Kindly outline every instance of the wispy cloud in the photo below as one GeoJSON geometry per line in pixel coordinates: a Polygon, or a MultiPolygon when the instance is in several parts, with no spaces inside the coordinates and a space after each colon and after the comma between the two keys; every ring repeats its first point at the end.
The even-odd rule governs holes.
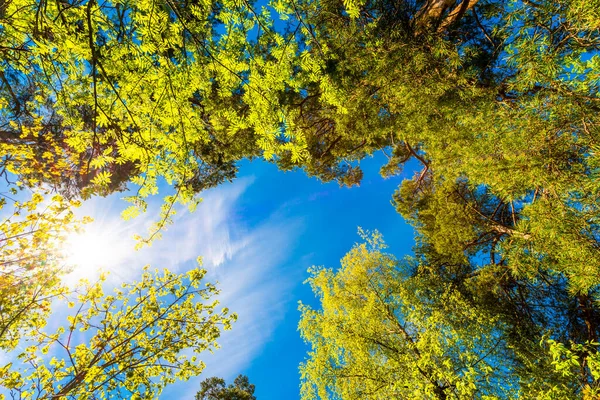
{"type": "Polygon", "coordinates": [[[237,199],[251,182],[246,181],[207,196],[203,205],[211,216],[198,215],[196,223],[185,221],[197,227],[187,233],[199,231],[203,235],[195,242],[185,244],[184,249],[193,249],[189,254],[202,254],[209,272],[207,279],[219,282],[221,304],[239,315],[231,331],[225,332],[219,340],[221,348],[213,354],[205,354],[202,358],[208,366],[202,376],[167,388],[162,398],[191,398],[198,389],[200,381],[210,376],[219,376],[231,380],[247,366],[271,337],[278,324],[282,319],[288,303],[291,299],[289,293],[291,288],[298,280],[300,271],[291,270],[285,266],[293,264],[289,258],[297,238],[303,229],[302,220],[288,215],[275,208],[266,219],[253,226],[246,225],[244,221],[236,218],[235,204],[237,199]]]}

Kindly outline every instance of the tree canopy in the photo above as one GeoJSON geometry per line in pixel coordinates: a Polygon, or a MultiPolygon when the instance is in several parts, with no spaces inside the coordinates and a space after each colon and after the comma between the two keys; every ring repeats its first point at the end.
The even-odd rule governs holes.
{"type": "Polygon", "coordinates": [[[302,336],[311,347],[308,358],[300,367],[303,399],[375,399],[396,398],[451,399],[517,399],[595,398],[600,376],[597,342],[588,340],[581,326],[583,318],[575,314],[577,305],[557,279],[546,283],[494,283],[494,277],[466,277],[459,271],[460,265],[434,264],[428,258],[399,260],[387,253],[380,234],[363,235],[365,242],[355,246],[343,259],[339,270],[314,268],[308,281],[320,301],[320,309],[300,304],[301,318],[299,328],[302,336]]]}
{"type": "Polygon", "coordinates": [[[254,396],[255,386],[249,382],[248,376],[240,375],[234,379],[234,384],[227,385],[222,378],[215,377],[207,378],[200,383],[200,389],[194,398],[197,400],[256,400],[256,397],[254,396]]]}
{"type": "Polygon", "coordinates": [[[3,351],[14,350],[19,343],[16,359],[0,369],[0,385],[8,389],[13,397],[39,399],[74,398],[156,398],[167,384],[199,375],[205,367],[197,358],[198,353],[216,348],[216,341],[222,329],[228,329],[237,316],[226,309],[219,310],[217,301],[211,299],[219,292],[211,283],[201,284],[205,271],[198,268],[179,275],[166,270],[151,272],[146,267],[140,281],[129,284],[125,283],[111,294],[104,294],[101,281],[95,283],[83,282],[74,289],[58,284],[42,294],[35,288],[19,291],[22,296],[29,295],[28,302],[42,305],[43,314],[27,315],[26,324],[14,326],[20,315],[29,310],[22,308],[22,298],[2,298],[2,315],[0,335],[0,346],[3,351]],[[45,326],[51,312],[52,301],[58,299],[73,311],[67,313],[65,325],[51,330],[45,326]]]}
{"type": "MultiPolygon", "coordinates": [[[[156,222],[141,242],[150,242],[173,216],[176,201],[194,208],[202,191],[235,178],[239,160],[263,157],[284,170],[299,168],[316,177],[349,186],[361,183],[360,161],[380,150],[389,158],[380,173],[394,177],[409,163],[421,165],[414,177],[403,181],[392,198],[398,212],[416,228],[417,245],[411,261],[398,261],[383,252],[378,238],[349,252],[339,271],[315,270],[310,281],[322,301],[322,311],[304,307],[301,331],[314,350],[302,368],[305,397],[360,396],[500,397],[563,398],[594,395],[599,389],[598,362],[600,258],[599,210],[600,132],[600,3],[596,0],[405,0],[274,0],[265,5],[245,0],[42,1],[14,0],[0,4],[0,176],[5,183],[0,194],[1,342],[4,349],[13,349],[22,337],[49,340],[68,352],[70,363],[39,367],[38,387],[27,389],[20,373],[3,369],[4,386],[49,397],[63,390],[88,390],[87,373],[116,386],[123,371],[103,359],[94,342],[75,351],[64,345],[63,332],[42,339],[38,330],[48,316],[48,301],[66,296],[60,282],[60,240],[81,225],[72,212],[82,199],[128,190],[125,219],[139,215],[163,182],[171,187],[156,222]],[[53,372],[65,378],[49,384],[53,372]]],[[[126,293],[100,301],[97,288],[89,286],[82,297],[92,311],[112,316],[111,304],[129,301],[126,293]]],[[[152,367],[133,380],[150,397],[162,387],[152,379],[167,372],[154,357],[152,367]]],[[[177,338],[153,336],[144,329],[143,334],[162,342],[170,357],[187,338],[184,327],[177,338]]],[[[135,331],[142,317],[127,328],[104,326],[97,335],[107,341],[135,331]]],[[[159,282],[144,275],[144,291],[159,282]]],[[[213,330],[200,337],[213,344],[213,330]]],[[[70,326],[97,323],[75,319],[70,326]]],[[[224,315],[209,326],[230,321],[224,315]]]]}
{"type": "Polygon", "coordinates": [[[380,235],[365,238],[368,242],[356,246],[343,258],[341,268],[336,272],[330,269],[313,268],[309,282],[321,302],[322,311],[301,304],[300,330],[303,337],[312,347],[309,358],[301,367],[302,398],[354,398],[373,399],[396,398],[425,398],[446,399],[479,398],[483,393],[509,399],[519,378],[511,372],[510,349],[502,340],[500,333],[503,325],[494,316],[474,308],[466,297],[453,287],[437,284],[432,274],[414,274],[418,267],[402,263],[383,251],[384,246],[380,235]]]}

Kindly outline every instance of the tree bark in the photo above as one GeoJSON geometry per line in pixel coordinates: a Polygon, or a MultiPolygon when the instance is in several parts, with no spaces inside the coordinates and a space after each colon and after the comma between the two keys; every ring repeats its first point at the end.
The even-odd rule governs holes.
{"type": "Polygon", "coordinates": [[[437,26],[437,32],[442,32],[459,19],[479,1],[477,0],[430,0],[415,14],[415,36],[419,35],[432,26],[437,26]],[[450,11],[446,14],[449,9],[450,11]]]}

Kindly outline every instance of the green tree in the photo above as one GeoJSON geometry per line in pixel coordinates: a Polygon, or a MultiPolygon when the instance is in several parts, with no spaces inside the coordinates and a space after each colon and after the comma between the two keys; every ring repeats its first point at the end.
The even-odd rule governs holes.
{"type": "MultiPolygon", "coordinates": [[[[311,347],[308,358],[301,366],[302,398],[341,399],[361,398],[368,399],[403,398],[435,399],[494,398],[573,398],[580,389],[579,363],[572,363],[576,350],[570,352],[563,348],[551,350],[526,335],[535,332],[536,325],[524,307],[531,307],[534,302],[527,298],[518,308],[505,301],[496,309],[482,303],[478,292],[471,292],[460,266],[448,262],[438,266],[426,264],[418,259],[399,261],[383,251],[385,247],[379,234],[364,237],[366,242],[355,246],[342,260],[341,268],[335,272],[329,269],[313,268],[308,281],[320,301],[320,307],[316,309],[304,304],[300,304],[301,318],[299,328],[302,336],[311,347]],[[497,309],[507,305],[511,308],[502,313],[497,309]]],[[[592,365],[594,380],[599,376],[596,370],[596,351],[590,348],[594,355],[592,365]]],[[[489,293],[483,284],[476,289],[489,293]]]]}
{"type": "Polygon", "coordinates": [[[577,157],[566,143],[589,147],[597,134],[597,81],[599,36],[594,24],[585,24],[598,13],[579,1],[549,2],[473,1],[461,3],[461,13],[453,13],[454,2],[445,2],[441,19],[422,23],[418,20],[443,2],[361,2],[361,15],[355,18],[338,12],[342,2],[330,1],[296,3],[305,30],[301,36],[305,42],[298,71],[291,82],[301,81],[302,91],[288,90],[286,94],[286,116],[290,122],[291,142],[298,138],[298,147],[306,143],[307,157],[294,161],[280,153],[283,166],[300,166],[325,179],[339,179],[343,183],[356,183],[361,176],[355,161],[386,147],[393,151],[385,173],[397,171],[408,159],[432,160],[440,173],[462,175],[468,171],[483,181],[498,173],[516,190],[523,190],[523,182],[504,164],[511,158],[533,169],[530,176],[548,176],[548,162],[560,170],[561,159],[577,157]],[[538,138],[567,126],[577,137],[552,141],[538,138]],[[533,152],[547,158],[534,163],[519,156],[519,146],[524,143],[533,152]],[[444,19],[454,15],[453,23],[444,23],[444,19]]]}
{"type": "Polygon", "coordinates": [[[176,188],[175,195],[168,197],[158,224],[151,231],[155,233],[173,213],[173,202],[196,204],[195,193],[232,177],[236,169],[231,156],[244,140],[210,133],[214,123],[222,133],[229,125],[208,117],[200,98],[214,98],[214,104],[235,100],[233,95],[220,95],[235,89],[235,83],[220,82],[220,74],[227,80],[237,73],[227,57],[211,58],[225,47],[224,53],[235,54],[244,46],[242,33],[230,35],[226,44],[220,44],[214,33],[226,24],[216,20],[217,14],[238,32],[251,28],[228,18],[233,10],[209,3],[189,8],[187,2],[60,2],[14,1],[0,4],[0,177],[6,180],[7,191],[0,193],[0,207],[7,211],[0,226],[0,310],[0,347],[23,362],[3,365],[0,383],[16,396],[46,398],[92,396],[155,397],[167,383],[201,373],[204,364],[179,353],[189,347],[197,352],[214,347],[220,326],[228,328],[232,318],[215,310],[216,303],[203,304],[216,292],[212,285],[198,289],[203,272],[195,270],[180,276],[166,271],[163,276],[144,275],[142,281],[104,297],[99,284],[84,286],[73,292],[61,284],[61,243],[67,233],[78,228],[72,211],[79,199],[124,189],[127,183],[139,185],[139,192],[129,198],[135,206],[124,214],[129,217],[145,207],[144,198],[157,192],[157,179],[165,179],[176,188]],[[53,304],[67,301],[74,296],[78,312],[69,318],[67,327],[50,334],[44,331],[53,304]],[[74,340],[79,330],[93,335],[89,342],[74,340]],[[63,352],[50,360],[42,354],[63,352]],[[199,86],[186,79],[197,75],[199,86]],[[25,342],[29,346],[23,353],[20,349],[25,342]]]}
{"type": "Polygon", "coordinates": [[[227,386],[225,382],[222,378],[214,377],[208,378],[200,383],[200,390],[195,397],[196,400],[256,400],[256,397],[254,396],[255,386],[249,382],[248,376],[240,375],[234,379],[234,383],[227,386]]]}
{"type": "Polygon", "coordinates": [[[45,315],[29,315],[26,326],[20,326],[18,331],[3,317],[0,328],[2,351],[12,350],[13,361],[0,367],[0,384],[18,398],[45,399],[68,398],[100,398],[147,399],[156,398],[165,386],[177,380],[185,380],[202,372],[204,364],[196,358],[202,351],[215,349],[221,329],[229,329],[236,316],[218,308],[218,302],[212,299],[218,292],[214,285],[202,282],[205,272],[197,267],[180,276],[166,270],[151,272],[146,268],[139,282],[129,284],[125,283],[111,294],[104,294],[101,281],[94,283],[83,282],[74,291],[58,284],[52,288],[51,297],[36,299],[45,305],[45,315]],[[63,303],[75,312],[68,314],[66,325],[51,330],[45,326],[50,312],[51,301],[63,303]],[[16,341],[21,345],[15,350],[16,341]]]}
{"type": "MultiPolygon", "coordinates": [[[[268,10],[256,11],[251,2],[219,1],[199,5],[172,0],[102,3],[96,1],[51,3],[21,0],[8,2],[1,13],[4,28],[0,40],[3,53],[1,142],[29,148],[36,168],[19,170],[18,174],[27,184],[50,183],[68,197],[104,194],[123,189],[127,182],[140,186],[137,194],[128,198],[135,206],[125,214],[130,215],[145,208],[144,198],[157,192],[156,179],[164,178],[177,188],[177,194],[166,201],[190,201],[198,191],[235,177],[237,160],[260,155],[278,162],[282,168],[304,167],[309,173],[350,184],[360,181],[359,169],[346,163],[389,145],[391,125],[398,115],[388,119],[400,99],[381,95],[403,87],[404,103],[418,101],[413,110],[426,110],[445,93],[467,85],[477,74],[471,71],[474,55],[461,59],[465,49],[454,42],[479,41],[483,36],[467,16],[477,2],[442,1],[402,3],[392,11],[386,2],[345,2],[348,13],[344,13],[340,2],[272,2],[272,7],[290,23],[290,32],[277,32],[268,10]],[[442,40],[452,26],[467,18],[466,38],[442,40]],[[249,32],[258,27],[257,39],[249,41],[249,32]],[[350,115],[360,115],[362,123],[350,115]],[[41,174],[40,168],[53,172],[41,174]]],[[[167,206],[163,218],[167,219],[172,208],[167,206]]],[[[495,54],[485,45],[481,53],[495,54]]],[[[474,53],[475,44],[466,53],[474,53]]]]}
{"type": "MultiPolygon", "coordinates": [[[[261,155],[276,162],[284,169],[301,167],[311,174],[350,185],[358,183],[362,174],[356,162],[377,150],[391,148],[390,163],[383,169],[386,174],[397,172],[408,159],[431,160],[449,180],[468,171],[480,182],[498,173],[512,185],[509,190],[521,193],[530,182],[517,181],[505,164],[510,158],[532,169],[530,176],[548,176],[548,167],[561,169],[561,162],[590,152],[569,147],[588,149],[596,132],[597,57],[593,54],[599,43],[595,22],[596,8],[580,0],[556,2],[468,1],[275,1],[271,5],[289,24],[289,32],[277,32],[267,9],[259,13],[250,2],[210,2],[200,6],[172,1],[48,4],[29,0],[9,2],[5,10],[4,113],[7,141],[26,142],[42,155],[47,141],[59,143],[64,150],[50,152],[56,159],[38,160],[49,165],[65,158],[73,168],[55,178],[54,183],[69,195],[105,194],[123,187],[128,181],[142,187],[130,200],[135,206],[126,212],[129,217],[145,207],[144,197],[156,193],[156,179],[164,178],[178,189],[167,201],[190,201],[198,191],[234,177],[236,160],[261,155]],[[524,143],[534,152],[551,156],[539,162],[525,159],[514,145],[524,143]],[[566,126],[578,135],[570,141],[565,134],[558,140],[540,139],[566,126]],[[250,30],[259,27],[256,39],[247,41],[250,30]],[[28,128],[38,135],[20,137],[28,128]]],[[[163,218],[167,219],[174,208],[165,207],[163,218]]]]}
{"type": "Polygon", "coordinates": [[[247,6],[231,2],[210,2],[199,4],[178,1],[104,2],[89,1],[55,2],[17,0],[4,3],[0,15],[3,29],[0,35],[0,48],[3,54],[0,81],[0,143],[8,147],[2,161],[11,165],[8,170],[26,187],[48,185],[70,199],[124,190],[127,184],[138,189],[127,199],[133,204],[123,215],[130,218],[146,207],[145,198],[157,193],[157,180],[164,179],[175,188],[174,194],[165,199],[165,206],[152,235],[174,214],[173,204],[178,201],[193,206],[199,201],[195,196],[199,191],[233,178],[237,170],[235,161],[258,155],[255,131],[243,115],[238,115],[242,107],[241,87],[246,83],[245,75],[248,68],[246,33],[257,24],[247,6]]]}

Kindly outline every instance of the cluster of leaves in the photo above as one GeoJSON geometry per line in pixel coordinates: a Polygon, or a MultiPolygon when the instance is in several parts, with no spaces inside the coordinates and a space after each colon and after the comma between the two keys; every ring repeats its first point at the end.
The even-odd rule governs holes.
{"type": "Polygon", "coordinates": [[[496,317],[485,314],[471,306],[469,299],[453,288],[440,285],[433,274],[421,272],[418,266],[400,262],[390,255],[383,252],[384,245],[378,233],[365,237],[367,242],[356,246],[343,258],[341,268],[336,272],[330,269],[314,268],[309,283],[320,299],[322,310],[313,310],[310,306],[301,305],[300,331],[304,339],[313,345],[307,362],[301,365],[303,398],[438,398],[474,398],[478,392],[513,397],[518,379],[510,374],[510,358],[506,357],[508,348],[501,338],[502,323],[496,317]]]}
{"type": "MultiPolygon", "coordinates": [[[[111,294],[104,294],[101,280],[95,283],[83,282],[73,290],[57,283],[41,297],[34,289],[30,295],[31,301],[44,305],[43,315],[27,315],[27,324],[21,324],[16,331],[14,319],[8,319],[12,310],[3,307],[0,336],[2,351],[18,350],[14,360],[0,369],[0,385],[8,389],[13,397],[38,399],[77,398],[85,397],[134,399],[156,398],[167,384],[199,375],[205,367],[197,358],[198,353],[216,348],[221,329],[229,329],[236,316],[225,309],[218,311],[218,301],[208,301],[219,292],[212,284],[201,284],[205,271],[197,268],[182,274],[174,274],[166,270],[151,272],[146,267],[140,281],[123,285],[111,294]],[[68,312],[66,325],[51,329],[45,325],[50,315],[51,302],[64,304],[75,312],[68,312]]],[[[7,303],[16,299],[2,299],[7,303]]]]}
{"type": "Polygon", "coordinates": [[[457,265],[433,265],[414,258],[400,261],[386,252],[381,236],[376,232],[371,235],[362,234],[365,242],[354,247],[343,259],[340,270],[313,268],[308,281],[320,301],[320,310],[301,303],[301,319],[299,327],[302,336],[311,346],[308,359],[300,366],[303,398],[342,399],[359,397],[367,399],[394,398],[460,399],[467,398],[506,399],[574,398],[584,393],[592,397],[597,393],[598,365],[598,343],[581,339],[580,343],[566,346],[548,335],[569,335],[570,326],[561,326],[569,316],[570,299],[565,296],[561,298],[534,298],[540,295],[559,296],[565,293],[551,293],[548,288],[537,288],[541,293],[519,291],[520,299],[512,302],[503,297],[512,295],[506,292],[491,298],[500,288],[490,286],[491,278],[482,284],[480,276],[464,276],[457,265]],[[540,344],[536,337],[544,331],[540,344]],[[543,322],[556,324],[550,328],[543,322]]]}

